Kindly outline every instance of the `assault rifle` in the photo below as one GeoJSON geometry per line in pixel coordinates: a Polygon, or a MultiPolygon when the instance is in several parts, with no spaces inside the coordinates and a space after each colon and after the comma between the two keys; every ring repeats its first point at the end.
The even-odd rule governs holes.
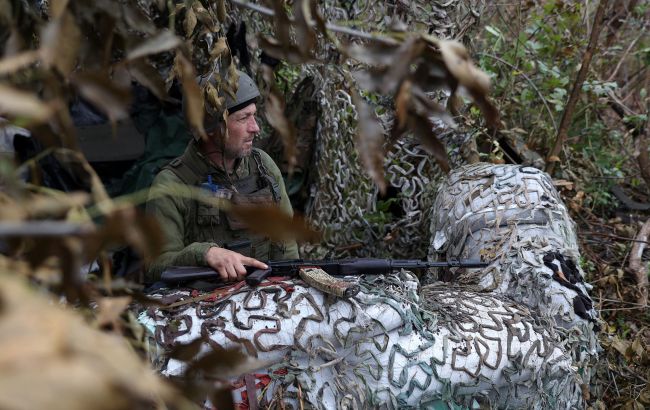
{"type": "MultiPolygon", "coordinates": [[[[315,267],[332,276],[385,275],[397,269],[420,270],[431,268],[450,267],[477,268],[486,267],[490,263],[473,260],[461,260],[453,259],[446,261],[431,262],[420,260],[399,260],[372,258],[356,258],[358,259],[324,260],[304,260],[300,259],[279,261],[267,261],[268,269],[260,269],[247,267],[246,283],[251,287],[255,287],[270,276],[298,276],[300,269],[315,267]]],[[[173,267],[162,272],[161,280],[166,283],[177,284],[184,282],[200,280],[214,280],[219,278],[218,274],[212,269],[208,267],[173,267]]]]}

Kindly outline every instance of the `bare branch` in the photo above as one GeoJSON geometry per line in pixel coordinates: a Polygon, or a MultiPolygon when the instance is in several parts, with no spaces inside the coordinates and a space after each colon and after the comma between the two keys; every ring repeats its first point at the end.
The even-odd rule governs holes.
{"type": "Polygon", "coordinates": [[[588,45],[583,56],[580,68],[568,101],[563,113],[555,143],[547,159],[546,173],[552,174],[559,155],[568,137],[568,131],[578,99],[580,95],[582,86],[586,77],[599,36],[603,22],[606,8],[608,4],[608,0],[600,0],[592,28],[588,45]]]}
{"type": "Polygon", "coordinates": [[[643,264],[642,260],[643,252],[647,244],[646,242],[650,233],[650,218],[642,226],[636,238],[638,240],[633,244],[630,256],[629,269],[634,273],[639,289],[640,294],[637,303],[644,307],[647,304],[648,300],[648,271],[646,265],[643,264]]]}

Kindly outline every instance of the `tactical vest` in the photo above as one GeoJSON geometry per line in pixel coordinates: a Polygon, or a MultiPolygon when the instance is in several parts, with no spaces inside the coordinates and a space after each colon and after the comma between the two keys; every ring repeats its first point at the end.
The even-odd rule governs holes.
{"type": "MultiPolygon", "coordinates": [[[[214,174],[201,170],[201,164],[195,164],[188,151],[168,164],[164,169],[169,169],[185,184],[193,186],[200,186],[206,183],[210,174],[212,184],[219,186],[219,192],[228,191],[232,194],[230,201],[236,205],[267,205],[280,203],[281,197],[280,187],[277,180],[268,171],[262,160],[260,151],[254,147],[251,154],[252,160],[248,161],[249,175],[240,179],[227,180],[224,175],[214,174]]],[[[189,208],[189,215],[184,215],[185,231],[184,244],[195,242],[214,242],[220,246],[260,260],[270,260],[270,242],[268,238],[250,233],[246,228],[246,224],[238,219],[233,215],[217,208],[201,202],[193,200],[189,208]]]]}

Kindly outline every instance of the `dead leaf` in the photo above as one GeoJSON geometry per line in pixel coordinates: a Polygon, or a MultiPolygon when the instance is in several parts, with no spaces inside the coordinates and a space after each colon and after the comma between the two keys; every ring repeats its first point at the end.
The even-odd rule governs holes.
{"type": "Polygon", "coordinates": [[[26,213],[30,219],[35,219],[52,218],[56,219],[64,217],[72,208],[82,207],[88,204],[90,198],[88,194],[84,192],[72,192],[63,194],[54,192],[50,195],[34,195],[22,204],[26,213]]]}
{"type": "Polygon", "coordinates": [[[164,81],[157,70],[151,65],[143,59],[137,59],[129,62],[128,67],[129,72],[136,81],[148,89],[159,99],[164,100],[167,98],[167,93],[164,81]]]}
{"type": "Polygon", "coordinates": [[[218,24],[208,10],[207,10],[200,5],[200,2],[194,2],[193,7],[197,18],[209,31],[216,32],[220,30],[218,24]]]}
{"type": "Polygon", "coordinates": [[[352,99],[357,111],[358,117],[357,135],[355,141],[358,152],[365,170],[371,178],[377,185],[381,193],[384,194],[386,190],[386,183],[383,166],[385,154],[384,151],[384,142],[385,138],[383,128],[379,122],[373,109],[355,92],[352,92],[352,99]]]}
{"type": "Polygon", "coordinates": [[[395,123],[391,132],[391,141],[395,141],[403,135],[407,130],[411,130],[418,138],[423,147],[428,153],[432,155],[440,167],[444,172],[448,172],[450,168],[449,162],[445,147],[436,137],[433,132],[434,126],[429,117],[434,116],[442,120],[451,126],[455,126],[453,120],[445,110],[439,105],[429,99],[426,94],[409,80],[405,80],[400,88],[396,98],[396,116],[395,123]]]}
{"type": "Polygon", "coordinates": [[[395,98],[395,122],[393,125],[393,131],[391,134],[392,141],[395,142],[406,130],[409,113],[411,109],[411,103],[412,97],[411,93],[412,85],[411,81],[405,80],[402,84],[395,98]]]}
{"type": "Polygon", "coordinates": [[[54,19],[59,18],[63,12],[64,12],[67,7],[69,0],[51,0],[49,3],[49,9],[50,17],[54,19]]]}
{"type": "Polygon", "coordinates": [[[274,19],[275,37],[281,46],[287,47],[292,45],[290,32],[292,25],[286,8],[284,0],[271,0],[270,3],[274,12],[274,19]]]}
{"type": "Polygon", "coordinates": [[[52,105],[44,102],[35,95],[31,93],[14,88],[0,83],[0,112],[13,117],[23,117],[36,122],[45,122],[53,113],[53,109],[52,105]]]}
{"type": "Polygon", "coordinates": [[[125,340],[93,329],[86,324],[77,313],[63,308],[59,302],[45,297],[43,292],[36,292],[24,281],[3,269],[1,273],[0,296],[4,308],[0,317],[0,368],[12,370],[0,373],[0,408],[9,409],[47,408],[55,410],[110,409],[138,409],[151,408],[160,400],[172,403],[177,393],[164,381],[157,376],[134,352],[125,340]]]}
{"type": "Polygon", "coordinates": [[[61,164],[67,166],[71,170],[80,169],[85,173],[85,177],[89,179],[89,182],[93,199],[97,203],[102,203],[103,205],[102,209],[107,213],[112,209],[112,201],[106,191],[104,186],[96,172],[90,165],[81,152],[68,149],[63,148],[54,150],[53,154],[61,164]],[[70,166],[76,163],[76,169],[70,166]]]}
{"type": "Polygon", "coordinates": [[[263,235],[276,242],[292,240],[316,243],[320,238],[320,234],[308,225],[306,221],[301,217],[297,216],[292,217],[286,214],[282,209],[277,206],[242,206],[233,206],[230,211],[239,219],[245,223],[250,231],[263,235]]]}
{"type": "Polygon", "coordinates": [[[471,60],[469,54],[464,46],[460,42],[452,40],[439,40],[438,45],[439,49],[447,68],[454,77],[458,80],[460,84],[464,86],[471,91],[475,91],[481,94],[488,94],[490,86],[490,80],[488,76],[474,65],[471,60]]]}
{"type": "Polygon", "coordinates": [[[41,41],[40,54],[44,64],[47,67],[55,67],[62,75],[66,76],[72,71],[75,66],[81,39],[81,33],[73,17],[69,12],[65,11],[59,17],[52,20],[43,28],[41,35],[41,41]]]}
{"type": "Polygon", "coordinates": [[[354,43],[345,50],[349,56],[361,62],[370,66],[389,66],[395,62],[395,55],[401,44],[389,40],[379,39],[362,44],[354,43]]]}
{"type": "Polygon", "coordinates": [[[228,48],[225,37],[220,37],[215,43],[213,47],[210,51],[210,55],[215,58],[219,56],[225,52],[228,48]]]}
{"type": "Polygon", "coordinates": [[[559,162],[560,160],[560,158],[558,156],[554,155],[547,157],[547,162],[559,162]]]}
{"type": "Polygon", "coordinates": [[[611,342],[611,346],[615,349],[622,355],[627,358],[629,348],[631,343],[628,341],[620,339],[618,336],[614,336],[613,340],[611,342]]]}
{"type": "Polygon", "coordinates": [[[234,377],[267,367],[271,364],[267,361],[258,360],[243,354],[239,348],[227,349],[212,347],[212,350],[205,354],[199,356],[195,361],[190,364],[186,373],[193,376],[198,371],[205,373],[216,375],[220,378],[227,378],[234,377]]]}
{"type": "Polygon", "coordinates": [[[191,37],[197,24],[197,18],[195,13],[192,7],[188,7],[186,10],[185,18],[183,22],[183,25],[185,32],[186,37],[191,37]]]}
{"type": "MultiPolygon", "coordinates": [[[[51,103],[54,111],[53,114],[49,119],[48,124],[52,131],[57,135],[57,139],[61,142],[55,145],[74,150],[78,150],[78,141],[76,137],[76,129],[69,110],[68,105],[61,100],[55,100],[51,103]]],[[[36,131],[34,135],[39,135],[40,139],[40,134],[36,131]]]]}
{"type": "Polygon", "coordinates": [[[500,128],[498,112],[496,108],[488,99],[486,95],[489,91],[490,85],[490,80],[488,76],[474,65],[471,60],[469,54],[463,45],[457,41],[443,40],[438,40],[437,44],[446,67],[454,78],[458,81],[459,85],[467,89],[476,104],[482,112],[490,129],[496,129],[500,128]]]}
{"type": "Polygon", "coordinates": [[[129,116],[128,111],[128,105],[131,99],[130,90],[119,86],[108,78],[105,73],[97,72],[88,72],[78,74],[73,77],[73,82],[82,96],[105,114],[113,122],[123,119],[129,116]]]}
{"type": "Polygon", "coordinates": [[[191,362],[198,355],[205,343],[204,339],[200,338],[192,341],[188,343],[184,344],[179,343],[174,345],[168,355],[171,358],[185,362],[191,362]]]}
{"type": "Polygon", "coordinates": [[[299,40],[297,45],[302,55],[310,55],[317,46],[317,37],[315,32],[311,26],[311,20],[312,20],[310,3],[313,2],[310,0],[299,0],[294,2],[293,11],[295,24],[294,25],[296,32],[296,36],[299,40]]]}
{"type": "MultiPolygon", "coordinates": [[[[293,170],[296,164],[296,127],[285,117],[285,103],[284,98],[272,85],[265,106],[265,115],[269,123],[280,135],[284,149],[284,154],[288,164],[288,171],[289,175],[293,175],[293,170]]],[[[272,83],[274,80],[272,70],[269,66],[264,66],[264,72],[265,80],[272,83]]]]}
{"type": "Polygon", "coordinates": [[[208,139],[204,129],[204,102],[201,90],[195,79],[196,75],[194,68],[190,61],[182,54],[178,53],[175,60],[175,66],[177,74],[182,84],[183,90],[183,97],[186,101],[186,106],[185,115],[192,129],[199,134],[203,139],[208,139]]]}
{"type": "Polygon", "coordinates": [[[409,127],[418,138],[424,149],[433,156],[440,168],[447,174],[450,170],[450,166],[445,146],[437,139],[433,133],[434,126],[428,117],[412,112],[408,119],[409,127]]]}
{"type": "Polygon", "coordinates": [[[104,221],[94,234],[87,239],[85,248],[86,258],[91,259],[95,257],[101,250],[113,245],[129,245],[148,262],[152,260],[159,254],[164,243],[164,235],[158,223],[155,218],[136,209],[128,208],[114,210],[105,217],[104,221]]]}
{"type": "Polygon", "coordinates": [[[353,53],[367,61],[381,63],[364,70],[355,72],[354,75],[361,86],[366,89],[383,94],[395,94],[398,87],[409,74],[411,66],[414,62],[422,53],[425,47],[425,43],[420,37],[411,37],[397,47],[389,47],[374,45],[369,45],[365,50],[362,46],[356,45],[351,48],[353,53]],[[379,47],[374,50],[373,47],[379,47]]]}
{"type": "Polygon", "coordinates": [[[283,45],[273,38],[265,36],[259,36],[259,45],[266,53],[275,58],[285,60],[290,63],[295,64],[309,63],[315,61],[313,58],[304,56],[295,45],[283,45]]]}
{"type": "Polygon", "coordinates": [[[205,96],[208,103],[210,107],[210,115],[214,117],[220,117],[223,113],[225,106],[225,97],[219,96],[217,89],[210,83],[212,82],[207,82],[205,88],[205,96]]]}
{"type": "Polygon", "coordinates": [[[32,64],[37,61],[39,57],[39,53],[37,51],[31,50],[14,55],[10,57],[6,57],[0,60],[0,76],[5,76],[32,64]]]}
{"type": "Polygon", "coordinates": [[[127,308],[133,299],[127,295],[122,297],[104,297],[97,300],[98,310],[96,321],[96,326],[100,328],[110,325],[114,328],[119,328],[119,320],[121,315],[127,308]]]}
{"type": "Polygon", "coordinates": [[[155,34],[156,28],[151,19],[146,16],[140,8],[135,3],[129,2],[120,2],[124,18],[128,25],[132,28],[150,35],[155,34]]]}
{"type": "Polygon", "coordinates": [[[148,38],[128,53],[126,58],[128,61],[174,49],[181,45],[182,43],[181,39],[171,32],[167,30],[163,30],[148,38]]]}

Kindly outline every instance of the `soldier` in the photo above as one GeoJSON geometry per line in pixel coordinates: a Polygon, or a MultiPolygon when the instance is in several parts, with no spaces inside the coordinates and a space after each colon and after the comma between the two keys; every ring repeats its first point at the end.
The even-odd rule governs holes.
{"type": "MultiPolygon", "coordinates": [[[[260,260],[294,259],[299,257],[296,242],[274,243],[267,238],[252,234],[245,229],[245,225],[232,215],[194,199],[197,192],[188,190],[180,195],[169,195],[179,190],[179,184],[207,189],[217,197],[229,199],[234,203],[243,203],[260,205],[275,204],[290,216],[293,212],[280,171],[270,157],[263,151],[253,147],[253,140],[260,130],[255,118],[256,112],[256,100],[260,95],[258,88],[250,77],[239,70],[238,89],[234,100],[226,94],[227,115],[224,120],[221,115],[206,110],[205,129],[209,139],[203,140],[195,134],[182,155],[172,161],[158,173],[153,183],[147,203],[147,211],[157,218],[165,232],[165,243],[161,255],[147,268],[147,281],[158,280],[163,270],[171,266],[208,266],[214,269],[224,281],[241,280],[246,273],[245,266],[267,268],[260,260]]],[[[214,77],[200,78],[199,83],[203,85],[214,77]]]]}

